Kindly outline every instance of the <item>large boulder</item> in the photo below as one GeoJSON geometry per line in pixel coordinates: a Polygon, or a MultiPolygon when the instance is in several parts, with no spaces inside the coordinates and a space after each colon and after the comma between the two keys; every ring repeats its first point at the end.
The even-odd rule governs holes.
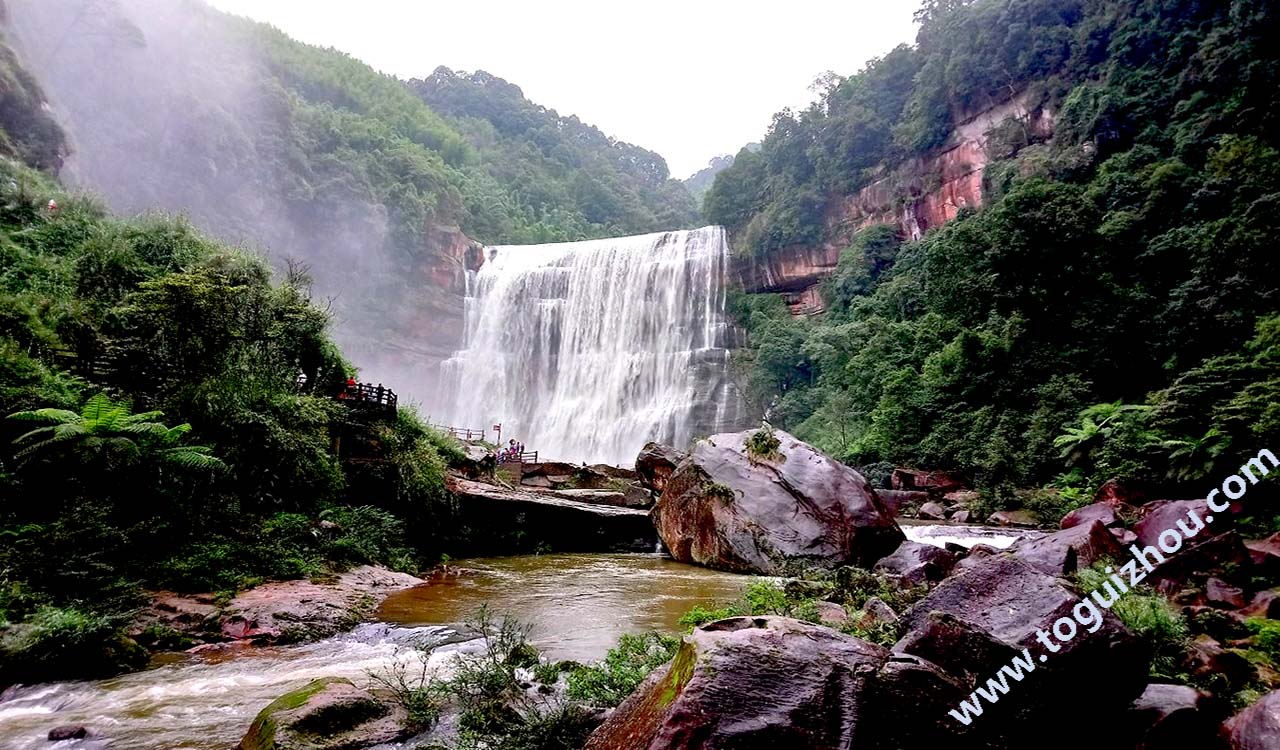
{"type": "Polygon", "coordinates": [[[251,641],[262,644],[291,643],[319,640],[345,631],[371,616],[378,603],[392,593],[421,584],[422,578],[373,566],[360,566],[329,580],[294,580],[269,582],[239,594],[220,611],[218,618],[220,632],[225,639],[251,641]]]}
{"type": "Polygon", "coordinates": [[[901,515],[904,508],[911,507],[918,508],[931,500],[931,495],[923,491],[917,491],[882,489],[877,489],[876,493],[887,511],[895,516],[901,515]]]}
{"type": "Polygon", "coordinates": [[[1097,521],[1108,527],[1115,526],[1119,521],[1114,504],[1099,502],[1070,511],[1060,520],[1060,528],[1066,529],[1082,525],[1090,525],[1097,521]]]}
{"type": "Polygon", "coordinates": [[[1021,686],[991,709],[992,717],[982,716],[984,730],[1001,734],[998,743],[993,737],[990,747],[1044,746],[1043,727],[1070,720],[1076,709],[1071,697],[1088,696],[1091,716],[1119,719],[1128,705],[1141,694],[1147,682],[1147,655],[1144,646],[1106,609],[1094,633],[1078,623],[1075,636],[1064,642],[1049,635],[1058,650],[1055,654],[1036,637],[1039,630],[1048,633],[1061,618],[1071,619],[1081,597],[1059,578],[1043,573],[1014,556],[992,556],[942,582],[903,615],[902,621],[906,634],[893,649],[930,660],[949,674],[962,678],[970,691],[982,686],[1016,655],[1027,649],[1035,667],[1033,685],[1021,686]]]}
{"type": "Polygon", "coordinates": [[[946,513],[946,509],[939,503],[931,501],[921,505],[916,514],[916,518],[924,520],[944,520],[946,513]]]}
{"type": "Polygon", "coordinates": [[[358,750],[403,739],[410,734],[404,709],[395,704],[382,701],[343,678],[323,678],[312,682],[300,689],[279,698],[261,711],[238,746],[238,750],[358,750]]]}
{"type": "Polygon", "coordinates": [[[941,581],[950,573],[956,562],[957,557],[955,553],[933,545],[906,540],[894,552],[878,561],[873,570],[897,576],[902,583],[910,586],[924,583],[941,581]]]}
{"type": "Polygon", "coordinates": [[[932,471],[925,471],[907,468],[897,468],[891,474],[891,487],[895,490],[914,490],[925,491],[942,495],[957,490],[963,489],[966,485],[965,481],[957,475],[948,472],[932,471]]]}
{"type": "Polygon", "coordinates": [[[589,737],[586,750],[741,750],[772,748],[804,748],[808,750],[887,750],[895,748],[948,747],[956,730],[946,711],[962,696],[957,684],[932,665],[915,658],[895,656],[886,649],[821,626],[778,617],[738,617],[706,624],[687,636],[672,663],[656,671],[589,737]]]}
{"type": "Polygon", "coordinates": [[[1259,572],[1266,576],[1273,578],[1280,577],[1280,533],[1276,533],[1264,539],[1243,541],[1245,546],[1249,552],[1253,564],[1259,568],[1259,572]]]}
{"type": "Polygon", "coordinates": [[[690,455],[671,473],[651,515],[665,546],[677,560],[724,570],[778,575],[800,564],[831,568],[852,563],[866,568],[895,549],[906,538],[880,502],[867,481],[857,472],[782,431],[775,432],[780,444],[769,456],[748,455],[747,444],[751,431],[718,435],[699,441],[690,455]]]}
{"type": "Polygon", "coordinates": [[[1029,511],[1021,509],[1015,510],[1000,510],[993,513],[987,518],[987,523],[993,525],[1034,528],[1039,525],[1037,518],[1029,511]]]}
{"type": "Polygon", "coordinates": [[[1251,706],[1230,719],[1224,724],[1224,733],[1230,743],[1231,750],[1274,750],[1280,747],[1280,691],[1275,691],[1268,694],[1251,706]]]}
{"type": "Polygon", "coordinates": [[[1221,531],[1227,524],[1228,513],[1215,513],[1204,499],[1197,500],[1163,500],[1155,501],[1141,508],[1140,517],[1134,527],[1140,546],[1157,546],[1160,534],[1168,530],[1177,528],[1177,523],[1181,522],[1193,530],[1199,525],[1194,522],[1190,514],[1204,522],[1210,517],[1214,517],[1213,526],[1199,532],[1193,538],[1199,541],[1210,535],[1209,528],[1221,531]]]}
{"type": "Polygon", "coordinates": [[[1091,523],[1073,526],[1038,538],[1020,541],[1013,550],[1013,554],[1043,573],[1059,576],[1072,574],[1080,568],[1086,568],[1101,560],[1108,559],[1120,560],[1125,556],[1125,550],[1099,519],[1091,523]]]}
{"type": "Polygon", "coordinates": [[[1208,695],[1192,687],[1167,684],[1150,684],[1128,710],[1126,731],[1135,750],[1166,750],[1170,748],[1185,747],[1200,750],[1220,750],[1224,746],[1217,732],[1222,719],[1221,710],[1208,695]]]}
{"type": "Polygon", "coordinates": [[[594,552],[613,551],[653,551],[657,538],[647,510],[627,506],[624,493],[601,493],[595,490],[536,491],[525,487],[509,488],[452,477],[448,485],[457,499],[461,525],[486,531],[468,540],[467,552],[471,554],[509,554],[545,545],[556,551],[594,552]],[[600,501],[609,498],[615,500],[617,505],[600,501]]]}
{"type": "Polygon", "coordinates": [[[643,447],[636,460],[636,472],[643,487],[660,494],[665,487],[666,481],[686,455],[673,447],[659,444],[654,442],[649,442],[643,447]]]}
{"type": "Polygon", "coordinates": [[[477,479],[494,476],[497,466],[497,459],[495,453],[480,445],[464,444],[462,447],[463,459],[453,466],[471,479],[477,479]]]}

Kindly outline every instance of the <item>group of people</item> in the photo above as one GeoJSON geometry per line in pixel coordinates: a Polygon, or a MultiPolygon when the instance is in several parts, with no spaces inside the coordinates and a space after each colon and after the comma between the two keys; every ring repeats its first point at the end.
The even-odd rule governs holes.
{"type": "Polygon", "coordinates": [[[502,448],[499,452],[498,457],[499,461],[519,461],[524,451],[524,444],[513,439],[511,439],[506,447],[502,448]]]}

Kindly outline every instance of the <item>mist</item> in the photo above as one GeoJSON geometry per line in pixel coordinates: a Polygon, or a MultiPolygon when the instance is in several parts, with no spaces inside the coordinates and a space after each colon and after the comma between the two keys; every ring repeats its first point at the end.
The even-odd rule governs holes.
{"type": "Polygon", "coordinates": [[[318,303],[332,305],[336,339],[367,381],[382,383],[433,411],[437,362],[448,357],[458,335],[448,317],[435,314],[445,304],[407,269],[421,252],[394,237],[387,208],[356,180],[342,179],[341,165],[325,172],[300,154],[286,91],[274,77],[252,24],[189,0],[8,0],[8,36],[33,74],[41,81],[73,150],[60,175],[65,182],[98,196],[117,213],[129,215],[156,210],[185,214],[194,225],[220,238],[264,254],[277,269],[297,260],[310,270],[318,303]]]}

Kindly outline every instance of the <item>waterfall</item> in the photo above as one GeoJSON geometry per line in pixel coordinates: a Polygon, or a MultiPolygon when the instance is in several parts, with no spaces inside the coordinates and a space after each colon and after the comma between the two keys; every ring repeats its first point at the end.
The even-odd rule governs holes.
{"type": "Polygon", "coordinates": [[[515,438],[546,459],[631,465],[645,441],[656,440],[685,448],[691,439],[731,426],[744,418],[741,400],[729,377],[729,329],[724,313],[728,246],[722,227],[707,228],[580,242],[487,248],[485,264],[467,280],[464,347],[445,363],[446,387],[452,395],[451,425],[472,428],[503,424],[502,439],[515,438]]]}

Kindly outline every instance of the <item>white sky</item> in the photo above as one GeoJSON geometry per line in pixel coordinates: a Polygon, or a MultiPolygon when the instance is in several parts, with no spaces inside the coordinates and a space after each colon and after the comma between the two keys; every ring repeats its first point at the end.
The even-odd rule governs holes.
{"type": "Polygon", "coordinates": [[[496,0],[208,0],[218,8],[273,24],[300,41],[338,48],[380,70],[403,78],[426,77],[438,64],[465,71],[484,69],[521,87],[527,97],[564,115],[574,114],[612,136],[654,150],[666,158],[674,177],[685,178],[720,153],[731,153],[764,135],[773,113],[787,106],[802,107],[813,99],[808,86],[824,70],[847,76],[900,43],[912,43],[915,31],[911,18],[919,0],[790,0],[769,3],[714,0],[652,0],[645,4],[571,0],[523,2],[496,0]]]}

